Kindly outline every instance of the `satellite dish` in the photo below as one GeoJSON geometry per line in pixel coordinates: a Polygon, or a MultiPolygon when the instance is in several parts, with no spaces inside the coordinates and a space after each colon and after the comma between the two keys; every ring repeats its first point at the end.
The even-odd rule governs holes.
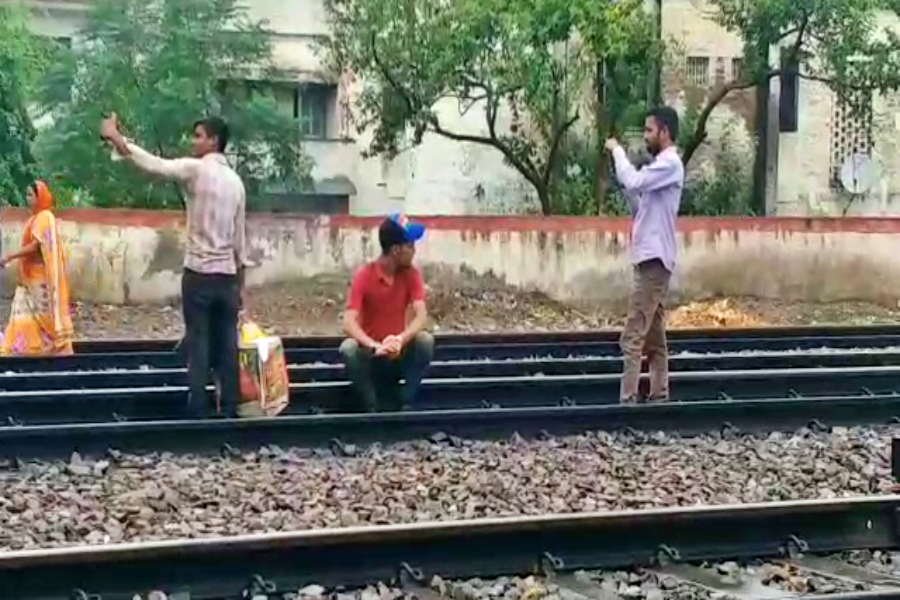
{"type": "Polygon", "coordinates": [[[880,163],[875,159],[867,154],[861,153],[854,153],[844,161],[840,173],[840,178],[842,185],[847,192],[854,195],[865,194],[881,182],[882,170],[880,163]]]}

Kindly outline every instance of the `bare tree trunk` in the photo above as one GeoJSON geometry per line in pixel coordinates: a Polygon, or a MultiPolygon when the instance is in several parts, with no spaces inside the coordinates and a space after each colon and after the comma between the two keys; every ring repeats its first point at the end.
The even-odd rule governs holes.
{"type": "MultiPolygon", "coordinates": [[[[756,146],[753,168],[751,205],[753,211],[759,215],[765,215],[766,209],[766,197],[768,162],[769,115],[770,79],[766,76],[756,87],[756,108],[754,128],[755,132],[756,146]]],[[[769,55],[769,44],[763,40],[757,50],[758,55],[763,64],[768,65],[769,55]]]]}
{"type": "MultiPolygon", "coordinates": [[[[652,70],[648,83],[648,106],[657,106],[662,104],[662,57],[656,56],[653,61],[652,70]]],[[[655,0],[654,13],[654,28],[658,40],[662,44],[662,0],[655,0]]]]}
{"type": "Polygon", "coordinates": [[[546,216],[553,214],[550,191],[548,187],[541,185],[534,185],[538,196],[542,214],[546,216]]]}
{"type": "Polygon", "coordinates": [[[595,71],[594,84],[596,96],[595,113],[595,126],[598,155],[596,167],[596,176],[595,191],[598,208],[598,213],[602,215],[610,184],[609,179],[608,157],[605,148],[605,140],[609,133],[608,113],[606,109],[606,88],[605,65],[601,62],[597,62],[595,71]]]}

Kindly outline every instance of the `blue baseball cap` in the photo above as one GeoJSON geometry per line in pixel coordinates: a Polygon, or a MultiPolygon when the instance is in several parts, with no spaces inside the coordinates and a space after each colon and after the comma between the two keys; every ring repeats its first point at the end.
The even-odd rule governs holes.
{"type": "Polygon", "coordinates": [[[404,214],[400,213],[395,213],[389,217],[389,220],[395,224],[403,233],[403,238],[406,243],[414,243],[418,241],[425,235],[426,229],[424,225],[418,223],[410,222],[404,214]]]}

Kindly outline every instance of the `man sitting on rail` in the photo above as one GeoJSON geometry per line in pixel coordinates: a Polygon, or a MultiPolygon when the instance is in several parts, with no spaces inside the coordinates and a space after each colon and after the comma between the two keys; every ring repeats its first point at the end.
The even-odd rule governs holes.
{"type": "Polygon", "coordinates": [[[382,252],[379,258],[360,269],[355,275],[349,293],[347,310],[344,316],[344,329],[348,336],[340,348],[353,388],[367,411],[386,410],[396,411],[413,407],[416,394],[434,352],[434,337],[424,330],[427,318],[424,284],[420,273],[412,263],[415,253],[415,243],[423,237],[425,229],[422,225],[409,222],[404,215],[394,215],[384,220],[379,229],[379,240],[382,252]],[[406,320],[411,306],[413,314],[411,321],[406,320]],[[402,377],[406,385],[399,385],[402,377]]]}

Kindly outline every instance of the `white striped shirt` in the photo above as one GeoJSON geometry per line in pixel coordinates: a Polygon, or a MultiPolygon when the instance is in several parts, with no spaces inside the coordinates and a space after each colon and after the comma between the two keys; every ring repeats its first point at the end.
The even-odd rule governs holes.
{"type": "Polygon", "coordinates": [[[193,271],[206,274],[236,274],[238,265],[246,265],[245,199],[245,189],[240,177],[229,165],[225,156],[218,153],[209,154],[201,158],[162,159],[129,142],[130,158],[138,168],[179,182],[184,186],[187,198],[187,245],[185,253],[184,267],[193,271]]]}

